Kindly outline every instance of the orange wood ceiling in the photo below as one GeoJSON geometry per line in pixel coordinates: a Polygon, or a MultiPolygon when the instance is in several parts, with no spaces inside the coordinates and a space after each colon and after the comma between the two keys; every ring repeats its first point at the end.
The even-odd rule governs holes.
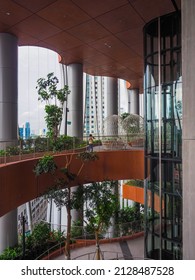
{"type": "MultiPolygon", "coordinates": [[[[142,30],[144,25],[152,19],[158,16],[169,13],[174,11],[174,6],[171,0],[84,0],[35,0],[31,1],[21,0],[0,0],[0,32],[5,32],[13,34],[18,37],[19,46],[38,46],[48,48],[57,52],[62,58],[61,62],[65,64],[78,63],[82,63],[84,72],[92,75],[109,76],[125,79],[131,83],[132,87],[138,87],[142,83],[143,69],[143,37],[142,30]]],[[[174,0],[180,10],[181,4],[181,0],[174,0]]]]}

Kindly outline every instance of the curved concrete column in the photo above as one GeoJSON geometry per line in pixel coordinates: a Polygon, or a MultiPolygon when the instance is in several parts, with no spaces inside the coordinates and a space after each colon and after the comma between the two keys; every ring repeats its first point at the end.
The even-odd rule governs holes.
{"type": "Polygon", "coordinates": [[[183,170],[183,259],[188,260],[195,260],[195,213],[194,209],[195,195],[195,186],[194,188],[195,174],[194,170],[195,162],[195,121],[194,123],[195,115],[195,94],[194,96],[195,88],[194,78],[195,68],[195,58],[194,54],[195,38],[195,34],[194,30],[195,20],[194,14],[195,14],[195,0],[189,0],[187,1],[182,1],[182,62],[183,98],[183,114],[182,118],[183,126],[182,152],[183,170]]]}
{"type": "MultiPolygon", "coordinates": [[[[13,144],[17,140],[18,128],[18,73],[18,41],[16,37],[10,34],[6,33],[1,33],[0,36],[0,147],[6,148],[5,147],[13,144]]],[[[2,252],[6,247],[10,246],[14,246],[17,242],[17,209],[12,211],[0,218],[0,252],[2,252]]]]}
{"type": "Polygon", "coordinates": [[[17,233],[17,210],[13,210],[2,217],[0,219],[0,254],[5,248],[10,247],[11,247],[17,244],[18,240],[17,233]]]}
{"type": "Polygon", "coordinates": [[[83,137],[83,68],[82,64],[70,64],[72,65],[68,65],[68,85],[71,92],[69,96],[68,97],[68,110],[69,108],[68,117],[68,122],[70,122],[67,129],[68,133],[69,136],[73,136],[81,138],[83,137]]]}
{"type": "Polygon", "coordinates": [[[107,80],[107,116],[114,115],[118,115],[118,80],[115,78],[108,77],[107,80]]]}
{"type": "Polygon", "coordinates": [[[0,36],[0,96],[0,141],[7,141],[11,143],[13,140],[17,140],[18,128],[18,73],[17,75],[18,69],[18,44],[17,46],[18,41],[16,37],[10,34],[6,33],[1,33],[0,36]]]}
{"type": "MultiPolygon", "coordinates": [[[[118,115],[118,80],[119,79],[115,78],[108,77],[107,80],[107,117],[114,115],[118,115]]],[[[104,133],[106,134],[104,135],[118,135],[118,128],[114,122],[110,122],[110,120],[106,125],[104,133]]]]}
{"type": "Polygon", "coordinates": [[[128,90],[129,96],[129,113],[131,114],[135,114],[139,115],[139,89],[130,89],[132,90],[128,90]]]}

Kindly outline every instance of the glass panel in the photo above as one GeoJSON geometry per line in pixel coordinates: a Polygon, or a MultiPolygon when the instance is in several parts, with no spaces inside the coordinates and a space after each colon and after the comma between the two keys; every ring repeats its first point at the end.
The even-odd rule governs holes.
{"type": "Polygon", "coordinates": [[[147,178],[147,187],[145,200],[146,220],[146,235],[147,253],[154,258],[167,258],[174,259],[181,258],[182,224],[182,169],[181,158],[182,154],[181,150],[182,128],[182,89],[181,66],[181,35],[180,18],[177,13],[172,13],[150,22],[145,28],[145,76],[145,89],[146,113],[145,117],[146,137],[146,171],[145,178],[147,178]],[[158,41],[158,23],[160,22],[160,39],[158,41]],[[160,88],[161,90],[159,101],[159,74],[161,82],[160,88]],[[161,66],[157,65],[159,56],[161,60],[161,66]],[[158,53],[159,45],[162,50],[158,53]]]}

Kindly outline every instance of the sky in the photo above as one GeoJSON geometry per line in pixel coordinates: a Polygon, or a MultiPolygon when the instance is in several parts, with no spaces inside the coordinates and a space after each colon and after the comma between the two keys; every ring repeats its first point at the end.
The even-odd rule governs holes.
{"type": "Polygon", "coordinates": [[[54,72],[60,81],[59,84],[60,89],[63,86],[61,80],[60,64],[58,61],[58,57],[57,53],[47,49],[35,47],[19,47],[18,54],[18,124],[21,128],[26,122],[30,122],[31,132],[37,134],[39,134],[41,130],[45,129],[46,127],[44,116],[45,115],[44,110],[45,103],[41,103],[38,99],[38,95],[36,87],[37,85],[37,80],[40,78],[46,78],[48,73],[54,72]]]}

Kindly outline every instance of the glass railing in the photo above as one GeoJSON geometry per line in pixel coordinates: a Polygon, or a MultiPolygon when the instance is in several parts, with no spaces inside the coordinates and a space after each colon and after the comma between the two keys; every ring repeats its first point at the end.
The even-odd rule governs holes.
{"type": "MultiPolygon", "coordinates": [[[[79,151],[88,150],[88,137],[83,137],[83,140],[76,137],[60,136],[54,144],[49,138],[39,137],[36,138],[23,140],[23,139],[11,141],[0,141],[0,164],[4,164],[17,161],[29,159],[42,156],[47,153],[47,154],[51,154],[68,153],[79,151]]],[[[118,135],[98,136],[94,135],[93,151],[122,150],[143,148],[144,144],[144,134],[134,133],[135,134],[123,135],[118,135]]]]}

